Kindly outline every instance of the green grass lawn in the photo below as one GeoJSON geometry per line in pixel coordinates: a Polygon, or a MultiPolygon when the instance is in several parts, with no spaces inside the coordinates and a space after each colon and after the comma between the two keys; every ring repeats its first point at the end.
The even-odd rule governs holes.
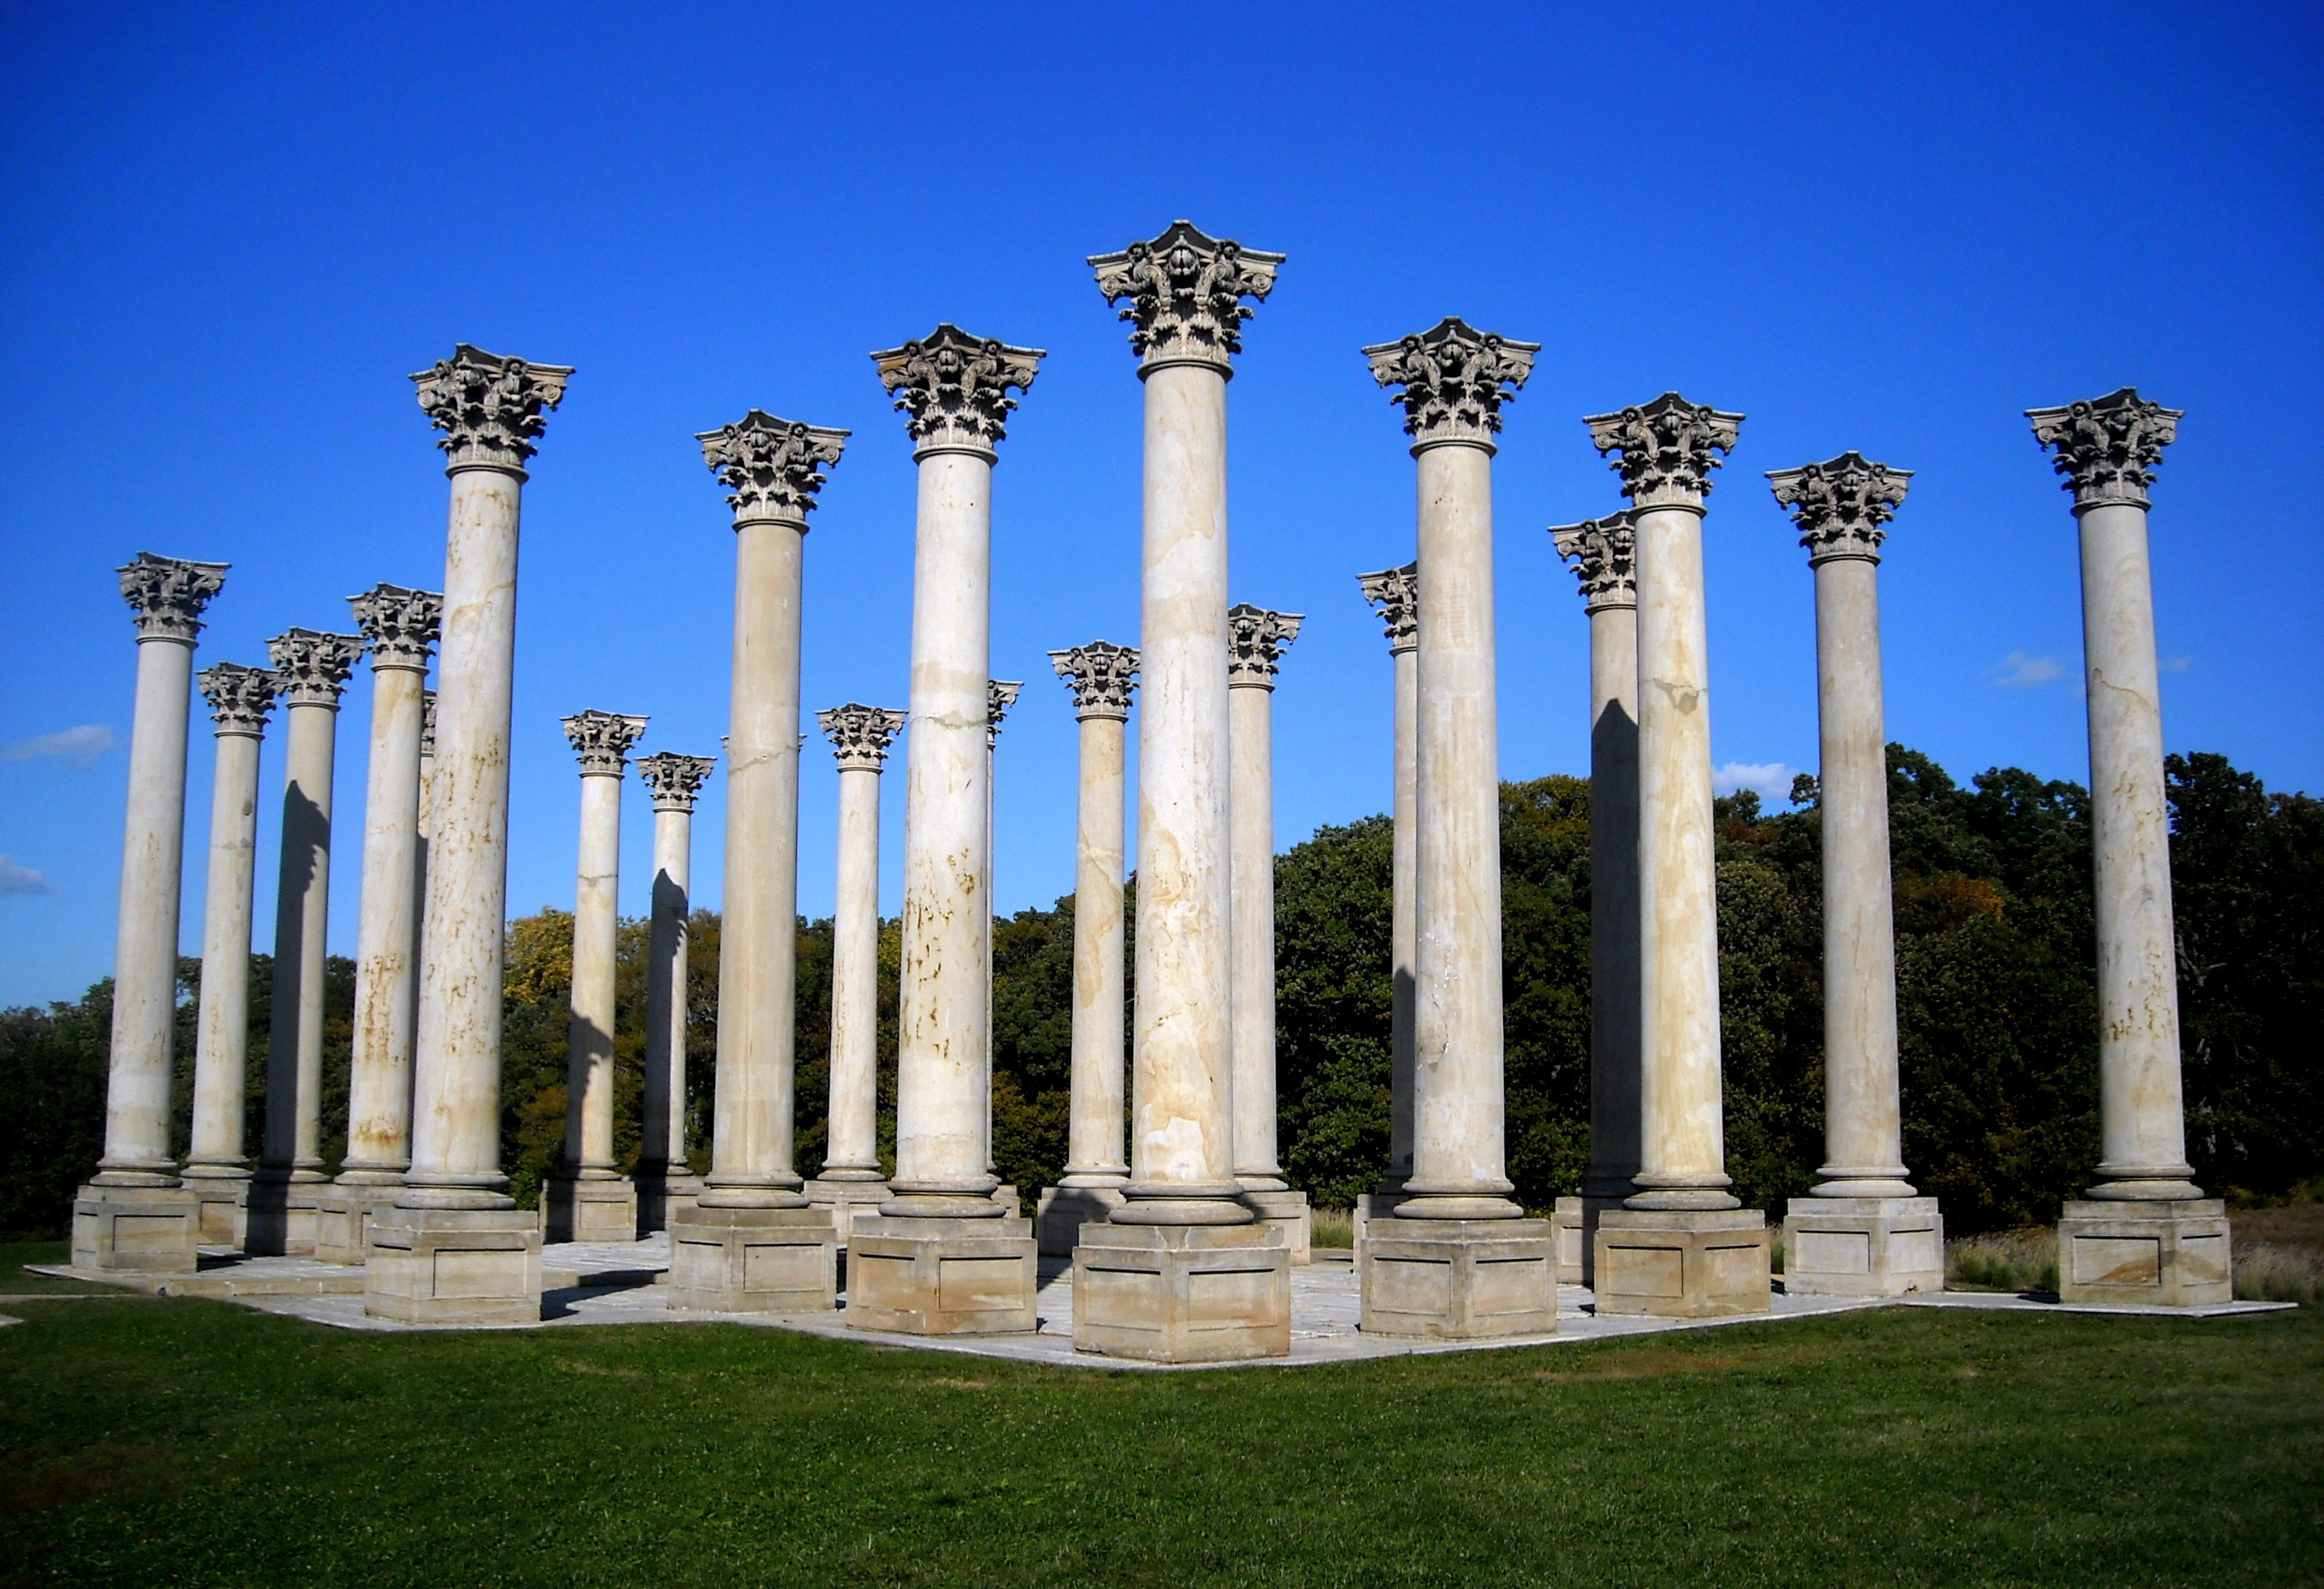
{"type": "MultiPolygon", "coordinates": [[[[1896,1309],[1632,1341],[1299,1369],[1159,1374],[1043,1368],[712,1325],[431,1336],[354,1335],[200,1300],[10,1302],[25,1324],[0,1330],[0,1583],[468,1585],[935,1584],[2301,1584],[2324,1581],[2324,1323],[2311,1312],[2207,1322],[1896,1309]]],[[[0,1249],[0,1292],[23,1292],[14,1265],[60,1250],[0,1249]]]]}

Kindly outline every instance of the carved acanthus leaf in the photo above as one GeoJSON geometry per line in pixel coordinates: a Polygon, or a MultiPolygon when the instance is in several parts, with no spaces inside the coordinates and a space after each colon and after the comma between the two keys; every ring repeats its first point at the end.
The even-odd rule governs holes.
{"type": "Polygon", "coordinates": [[[1913,472],[1870,462],[1853,450],[1828,462],[1767,474],[1777,503],[1790,509],[1812,565],[1836,558],[1861,558],[1877,563],[1886,524],[1904,499],[1913,472]]]}
{"type": "Polygon", "coordinates": [[[697,434],[706,462],[720,482],[729,489],[727,499],[737,524],[769,521],[788,523],[803,529],[828,469],[840,460],[849,431],[780,419],[754,408],[742,419],[715,431],[697,434]]]}
{"type": "Polygon", "coordinates": [[[1418,565],[1416,562],[1399,567],[1357,575],[1365,601],[1378,610],[1383,620],[1391,656],[1417,648],[1418,565]]]}
{"type": "Polygon", "coordinates": [[[1232,240],[1211,238],[1185,220],[1176,220],[1154,240],[1134,243],[1122,252],[1089,257],[1102,293],[1110,304],[1128,300],[1118,317],[1134,326],[1129,340],[1147,370],[1174,363],[1197,363],[1231,373],[1231,356],[1241,351],[1239,326],[1255,312],[1241,302],[1244,298],[1266,299],[1285,255],[1247,249],[1232,240]]]}
{"type": "Polygon", "coordinates": [[[359,636],[335,634],[294,628],[267,641],[280,699],[290,706],[316,705],[337,708],[352,668],[363,653],[364,642],[359,636]]]}
{"type": "Polygon", "coordinates": [[[2026,411],[2040,445],[2056,450],[2054,466],[2076,498],[2077,507],[2117,502],[2145,506],[2163,448],[2175,440],[2177,421],[2184,413],[2140,398],[2135,389],[2126,387],[2100,399],[2026,411]]]}
{"type": "Polygon", "coordinates": [[[370,591],[348,598],[358,629],[371,651],[374,669],[399,668],[427,670],[430,653],[438,640],[443,599],[441,594],[398,587],[383,583],[370,591]]]}
{"type": "Polygon", "coordinates": [[[840,770],[881,771],[894,736],[903,729],[908,718],[904,712],[851,703],[817,712],[817,724],[833,744],[840,770]]]}
{"type": "Polygon", "coordinates": [[[1362,349],[1376,380],[1381,386],[1404,388],[1389,399],[1406,409],[1405,431],[1414,438],[1414,451],[1448,443],[1461,443],[1494,450],[1492,437],[1501,427],[1499,406],[1514,394],[1501,389],[1523,387],[1541,344],[1512,341],[1494,334],[1479,332],[1457,317],[1447,317],[1428,331],[1362,349]]]}
{"type": "Polygon", "coordinates": [[[194,642],[202,627],[201,613],[221,589],[229,565],[195,562],[139,552],[132,564],[117,569],[120,589],[132,608],[140,639],[159,638],[194,642]]]}
{"type": "Polygon", "coordinates": [[[1548,530],[1560,557],[1572,565],[1588,613],[1609,608],[1633,608],[1637,605],[1634,556],[1636,509],[1548,530]]]}
{"type": "Polygon", "coordinates": [[[1599,453],[1620,452],[1613,466],[1620,479],[1622,491],[1637,507],[1699,506],[1711,489],[1710,472],[1724,463],[1713,454],[1730,451],[1738,439],[1743,416],[1690,402],[1676,392],[1667,392],[1647,404],[1584,419],[1599,453]]]}
{"type": "Polygon", "coordinates": [[[1264,610],[1244,602],[1229,609],[1229,685],[1272,689],[1282,655],[1296,639],[1305,615],[1264,610]]]}
{"type": "Polygon", "coordinates": [[[583,776],[621,776],[627,760],[627,753],[642,735],[650,721],[647,717],[618,714],[593,709],[561,720],[563,730],[576,752],[583,776]]]}
{"type": "Polygon", "coordinates": [[[262,738],[278,692],[277,676],[270,670],[224,661],[202,671],[198,676],[199,686],[211,709],[218,736],[239,735],[262,738]]]}
{"type": "Polygon", "coordinates": [[[650,790],[652,808],[658,812],[693,812],[700,790],[715,766],[715,758],[669,752],[661,752],[639,758],[634,765],[650,790]]]}
{"type": "Polygon", "coordinates": [[[1005,419],[1018,403],[1008,392],[1029,390],[1045,352],[971,335],[945,322],[927,336],[872,355],[882,387],[894,396],[894,408],[908,414],[908,431],[916,444],[916,458],[943,452],[968,452],[993,461],[995,444],[1005,437],[1005,419]]]}
{"type": "Polygon", "coordinates": [[[1002,722],[1023,688],[1021,681],[988,680],[988,748],[996,747],[1002,722]]]}
{"type": "Polygon", "coordinates": [[[521,474],[545,427],[544,411],[558,408],[573,368],[532,363],[518,357],[495,355],[460,343],[450,359],[438,362],[431,370],[413,374],[420,404],[436,428],[448,433],[437,444],[448,455],[447,473],[473,467],[498,468],[521,474]]]}
{"type": "Polygon", "coordinates": [[[1077,717],[1126,720],[1136,686],[1140,656],[1135,648],[1098,640],[1077,647],[1049,653],[1055,671],[1074,695],[1077,717]]]}

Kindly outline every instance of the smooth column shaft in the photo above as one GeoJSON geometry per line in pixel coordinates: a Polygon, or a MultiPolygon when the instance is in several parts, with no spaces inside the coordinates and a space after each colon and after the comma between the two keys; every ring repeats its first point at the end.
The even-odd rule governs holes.
{"type": "Polygon", "coordinates": [[[205,917],[202,991],[198,1019],[189,1164],[238,1168],[246,1164],[244,1136],[249,1011],[249,993],[261,740],[253,734],[224,733],[217,735],[205,917]]]}
{"type": "Polygon", "coordinates": [[[1125,786],[1126,722],[1117,716],[1089,714],[1080,718],[1068,1162],[1065,1184],[1118,1186],[1127,1178],[1124,1137],[1125,941],[1124,937],[1125,786]]]}
{"type": "Polygon", "coordinates": [[[1230,686],[1229,698],[1231,735],[1232,1097],[1234,1105],[1234,1169],[1245,1190],[1277,1190],[1284,1188],[1277,1155],[1272,804],[1271,689],[1253,684],[1230,686]]]}
{"type": "Polygon", "coordinates": [[[683,1173],[687,1163],[685,1134],[686,1089],[687,955],[689,935],[690,811],[661,809],[656,811],[654,851],[655,868],[650,925],[641,1161],[683,1173]]]}
{"type": "Polygon", "coordinates": [[[1394,751],[1392,832],[1392,954],[1390,1182],[1400,1187],[1412,1172],[1414,1125],[1413,1108],[1414,1042],[1419,912],[1417,892],[1417,694],[1418,662],[1416,647],[1404,647],[1394,651],[1394,751]]]}
{"type": "Polygon", "coordinates": [[[1591,655],[1591,1162],[1582,1191],[1590,1197],[1623,1198],[1631,1194],[1640,1162],[1640,1139],[1637,614],[1631,605],[1604,605],[1589,612],[1591,655]]]}
{"type": "Polygon", "coordinates": [[[356,987],[350,1078],[347,1170],[399,1173],[410,1165],[410,1102],[418,970],[412,956],[418,927],[420,863],[419,841],[420,769],[425,673],[415,667],[374,668],[357,944],[356,987]]]}
{"type": "Polygon", "coordinates": [[[839,774],[839,831],[835,902],[829,1079],[829,1131],[824,1176],[847,1171],[872,1180],[881,1172],[877,1151],[877,1091],[880,800],[881,774],[872,767],[844,767],[839,774]]]}
{"type": "Polygon", "coordinates": [[[286,786],[282,824],[263,1163],[274,1170],[293,1171],[297,1180],[320,1177],[320,1104],[335,742],[337,712],[333,706],[292,702],[286,711],[286,786]]]}
{"type": "Polygon", "coordinates": [[[613,1139],[617,904],[622,781],[620,775],[587,774],[581,778],[581,817],[576,898],[568,1044],[568,1103],[565,1157],[568,1168],[610,1174],[613,1167],[613,1139]]]}

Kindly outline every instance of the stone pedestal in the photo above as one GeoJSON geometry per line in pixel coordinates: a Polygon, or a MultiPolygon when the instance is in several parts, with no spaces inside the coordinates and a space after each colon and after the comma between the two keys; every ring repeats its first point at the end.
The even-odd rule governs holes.
{"type": "Polygon", "coordinates": [[[871,1179],[851,1180],[820,1177],[807,1183],[805,1192],[810,1205],[824,1211],[831,1222],[839,1248],[848,1248],[855,1220],[863,1214],[877,1214],[890,1194],[884,1180],[874,1174],[871,1179]]]}
{"type": "Polygon", "coordinates": [[[88,1270],[115,1270],[189,1274],[196,1271],[199,1208],[196,1194],[179,1185],[131,1186],[92,1183],[82,1186],[74,1203],[70,1261],[73,1268],[88,1270]]]}
{"type": "Polygon", "coordinates": [[[1556,1243],[1553,1222],[1537,1219],[1443,1220],[1393,1217],[1376,1221],[1370,1227],[1360,1327],[1369,1334],[1447,1339],[1473,1339],[1554,1333],[1556,1327],[1556,1243]]]}
{"type": "Polygon", "coordinates": [[[244,1250],[259,1255],[313,1255],[316,1250],[320,1199],[333,1186],[320,1172],[278,1167],[262,1167],[248,1185],[244,1226],[244,1250]]]}
{"type": "Polygon", "coordinates": [[[1595,1239],[1594,1263],[1596,1307],[1600,1315],[1639,1315],[1670,1318],[1710,1318],[1766,1313],[1771,1309],[1771,1241],[1762,1211],[1752,1209],[1683,1210],[1613,1208],[1600,1214],[1595,1239]]]}
{"type": "Polygon", "coordinates": [[[1069,1257],[1079,1244],[1083,1224],[1104,1224],[1126,1200],[1118,1185],[1067,1185],[1043,1189],[1038,1204],[1035,1223],[1038,1253],[1045,1257],[1069,1257]]]}
{"type": "Polygon", "coordinates": [[[513,1208],[391,1208],[374,1217],[366,1270],[365,1310],[370,1315],[417,1325],[533,1324],[540,1317],[540,1232],[535,1213],[513,1208]]]}
{"type": "Polygon", "coordinates": [[[195,1197],[198,1207],[198,1241],[199,1245],[230,1246],[239,1251],[245,1245],[247,1206],[251,1176],[249,1170],[189,1165],[181,1176],[181,1184],[195,1197]]]}
{"type": "Polygon", "coordinates": [[[1577,1197],[1561,1197],[1554,1199],[1552,1222],[1556,1238],[1557,1278],[1559,1285],[1581,1285],[1585,1283],[1587,1240],[1584,1235],[1583,1199],[1577,1197]]]}
{"type": "Polygon", "coordinates": [[[1167,1363],[1219,1362],[1288,1355],[1290,1348],[1290,1256],[1280,1230],[1262,1222],[1233,1226],[1092,1225],[1074,1252],[1074,1340],[1076,1350],[1167,1363]]]}
{"type": "Polygon", "coordinates": [[[366,1263],[371,1226],[379,1217],[392,1209],[403,1187],[400,1177],[383,1183],[351,1182],[343,1179],[322,1189],[317,1200],[315,1255],[320,1262],[353,1265],[366,1263]]]}
{"type": "Polygon", "coordinates": [[[1240,1199],[1252,1209],[1259,1222],[1275,1227],[1280,1234],[1293,1266],[1307,1266],[1312,1261],[1312,1213],[1305,1192],[1286,1189],[1246,1190],[1240,1199]]]}
{"type": "Polygon", "coordinates": [[[2146,1201],[2082,1200],[2066,1202],[2059,1226],[2059,1292],[2063,1302],[2191,1307],[2224,1304],[2232,1300],[2229,1229],[2223,1199],[2191,1199],[2146,1201]]]}
{"type": "Polygon", "coordinates": [[[882,1217],[858,1220],[850,1248],[850,1280],[846,1322],[853,1327],[928,1336],[1030,1332],[1036,1328],[1037,1249],[1029,1223],[1022,1219],[882,1217]]]}
{"type": "Polygon", "coordinates": [[[560,1173],[547,1180],[542,1191],[548,1239],[563,1242],[619,1243],[635,1240],[639,1226],[639,1200],[635,1186],[627,1178],[608,1172],[560,1173]]]}
{"type": "Polygon", "coordinates": [[[667,1228],[670,1219],[682,1211],[694,1208],[703,1189],[702,1179],[681,1168],[673,1170],[665,1165],[641,1165],[634,1181],[638,1216],[637,1234],[641,1236],[667,1228]]]}
{"type": "Polygon", "coordinates": [[[824,1313],[837,1307],[837,1246],[826,1211],[812,1208],[697,1207],[672,1212],[669,1222],[671,1261],[667,1302],[671,1309],[724,1312],[824,1313]]]}
{"type": "Polygon", "coordinates": [[[1792,1295],[1897,1296],[1914,1292],[1940,1292],[1944,1289],[1945,1269],[1942,1220],[1934,1197],[1812,1197],[1791,1199],[1784,1223],[1785,1292],[1792,1295]]]}
{"type": "Polygon", "coordinates": [[[1401,1191],[1383,1191],[1359,1196],[1352,1210],[1352,1241],[1353,1264],[1360,1280],[1364,1274],[1368,1257],[1370,1234],[1374,1223],[1392,1217],[1404,1199],[1401,1191]]]}

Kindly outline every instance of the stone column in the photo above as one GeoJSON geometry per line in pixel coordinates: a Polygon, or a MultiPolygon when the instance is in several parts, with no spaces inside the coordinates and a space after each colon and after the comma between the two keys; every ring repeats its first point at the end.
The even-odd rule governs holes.
{"type": "Polygon", "coordinates": [[[1555,1240],[1550,1221],[1526,1218],[1505,1172],[1498,730],[1490,465],[1503,403],[1527,378],[1539,344],[1513,341],[1448,317],[1426,332],[1363,350],[1377,382],[1397,391],[1417,468],[1417,573],[1428,593],[1417,623],[1416,772],[1417,917],[1412,1169],[1392,1217],[1369,1222],[1361,1285],[1363,1329],[1384,1334],[1458,1338],[1554,1332],[1556,1316],[1555,1240]]]}
{"type": "Polygon", "coordinates": [[[1417,563],[1357,576],[1366,600],[1382,617],[1389,644],[1393,677],[1392,859],[1390,1134],[1388,1169],[1375,1192],[1359,1196],[1353,1212],[1355,1260],[1360,1272],[1370,1220],[1391,1214],[1412,1168],[1413,1025],[1418,921],[1416,868],[1416,806],[1417,684],[1417,563]]]}
{"type": "Polygon", "coordinates": [[[426,713],[425,675],[440,627],[442,595],[383,584],[349,601],[373,659],[374,692],[364,822],[346,1153],[340,1176],[318,1199],[317,1257],[346,1265],[364,1263],[371,1220],[399,1196],[410,1162],[412,1047],[417,1017],[420,763],[426,713]]]}
{"type": "Polygon", "coordinates": [[[1070,1256],[1085,1224],[1102,1223],[1121,1202],[1128,1174],[1124,1141],[1126,978],[1124,918],[1126,724],[1139,664],[1137,649],[1101,640],[1050,654],[1055,671],[1074,693],[1080,727],[1068,1161],[1061,1185],[1042,1191],[1036,1230],[1043,1255],[1070,1256]]]}
{"type": "Polygon", "coordinates": [[[881,382],[908,418],[918,473],[907,768],[896,1175],[880,1217],[858,1218],[850,1249],[850,1324],[925,1334],[1032,1330],[1036,1251],[1028,1225],[991,1199],[998,1182],[988,1168],[990,1084],[988,834],[991,703],[989,666],[991,483],[1012,390],[1030,388],[1042,352],[972,336],[945,323],[926,338],[873,355],[881,382]],[[942,1266],[989,1277],[975,1288],[937,1285],[942,1266]]]}
{"type": "Polygon", "coordinates": [[[336,732],[340,698],[364,643],[359,637],[292,629],[267,642],[281,699],[286,705],[286,776],[280,863],[263,1136],[260,1166],[250,1188],[245,1248],[254,1254],[309,1254],[317,1250],[319,1199],[329,1181],[321,1170],[320,1127],[327,941],[336,732]]]}
{"type": "Polygon", "coordinates": [[[1741,418],[1667,393],[1646,405],[1587,419],[1597,450],[1621,454],[1616,469],[1632,505],[1637,625],[1641,1115],[1639,1190],[1600,1218],[1592,1257],[1600,1311],[1692,1317],[1766,1311],[1769,1306],[1769,1239],[1762,1210],[1741,1209],[1725,1189],[1711,778],[1702,523],[1711,472],[1736,442],[1741,418]]]}
{"type": "MultiPolygon", "coordinates": [[[[1023,687],[1022,681],[988,680],[985,851],[986,864],[982,892],[990,908],[979,918],[983,930],[983,960],[985,970],[986,1052],[992,1052],[992,932],[996,912],[992,861],[994,822],[994,776],[998,741],[1002,723],[1023,687]]],[[[992,1198],[1012,1217],[1019,1213],[1019,1190],[1014,1185],[1001,1183],[994,1154],[991,1091],[989,1080],[985,1095],[985,1137],[986,1170],[997,1180],[992,1198]]]]}
{"type": "Polygon", "coordinates": [[[415,819],[414,872],[411,958],[414,973],[410,984],[411,1016],[416,1044],[420,988],[419,969],[425,929],[424,914],[427,892],[429,850],[433,832],[433,793],[436,761],[436,693],[430,689],[421,691],[421,720],[419,769],[419,798],[415,819]]]}
{"type": "Polygon", "coordinates": [[[499,1160],[509,784],[521,491],[549,409],[558,407],[572,371],[458,345],[452,357],[413,377],[420,407],[439,431],[451,487],[437,706],[438,758],[430,780],[428,867],[414,1071],[411,1164],[393,1208],[374,1217],[366,1266],[366,1311],[411,1323],[530,1322],[539,1318],[540,1230],[536,1214],[514,1208],[499,1160]]]}
{"type": "Polygon", "coordinates": [[[2098,950],[2101,1161],[2084,1200],[2067,1202],[2060,1227],[2061,1298],[2069,1301],[2127,1301],[2191,1306],[2230,1300],[2229,1238],[2223,1201],[2203,1196],[2186,1157],[2163,754],[2146,512],[2153,472],[2182,415],[2123,389],[2100,399],[2029,412],[2038,443],[2055,451],[2054,465],[2073,494],[2080,545],[2098,950]]]}
{"type": "Polygon", "coordinates": [[[1130,1179],[1108,1224],[1086,1226],[1075,1255],[1075,1346],[1173,1362],[1286,1355],[1289,1345],[1289,1254],[1278,1229],[1255,1221],[1234,1173],[1231,997],[1231,864],[1227,653],[1226,390],[1249,299],[1268,297],[1283,257],[1207,236],[1182,219],[1157,237],[1091,260],[1102,295],[1130,322],[1144,388],[1143,547],[1138,876],[1130,1179]],[[1190,1321],[1194,1290],[1231,1284],[1238,1301],[1208,1328],[1190,1321]],[[1235,1272],[1232,1283],[1206,1277],[1235,1272]]]}
{"type": "Polygon", "coordinates": [[[836,1253],[827,1216],[809,1208],[794,1165],[797,831],[802,565],[807,517],[826,470],[840,459],[848,433],[774,418],[755,408],[737,422],[698,436],[706,464],[729,492],[737,547],[716,1071],[711,1170],[693,1208],[671,1211],[671,1306],[722,1311],[821,1310],[836,1306],[836,1253]]]}
{"type": "Polygon", "coordinates": [[[856,1214],[877,1209],[889,1195],[877,1145],[879,876],[881,777],[890,744],[905,725],[905,713],[852,703],[817,713],[818,725],[834,746],[839,771],[839,820],[830,1032],[828,1126],[825,1165],[807,1189],[810,1202],[828,1208],[838,1245],[848,1246],[856,1214]]]}
{"type": "Polygon", "coordinates": [[[650,794],[655,817],[655,864],[650,929],[641,1155],[636,1178],[639,1237],[667,1228],[670,1215],[692,1205],[702,1186],[690,1169],[687,1136],[687,1088],[691,822],[699,790],[715,766],[714,758],[663,752],[640,758],[635,764],[650,794]]]}

